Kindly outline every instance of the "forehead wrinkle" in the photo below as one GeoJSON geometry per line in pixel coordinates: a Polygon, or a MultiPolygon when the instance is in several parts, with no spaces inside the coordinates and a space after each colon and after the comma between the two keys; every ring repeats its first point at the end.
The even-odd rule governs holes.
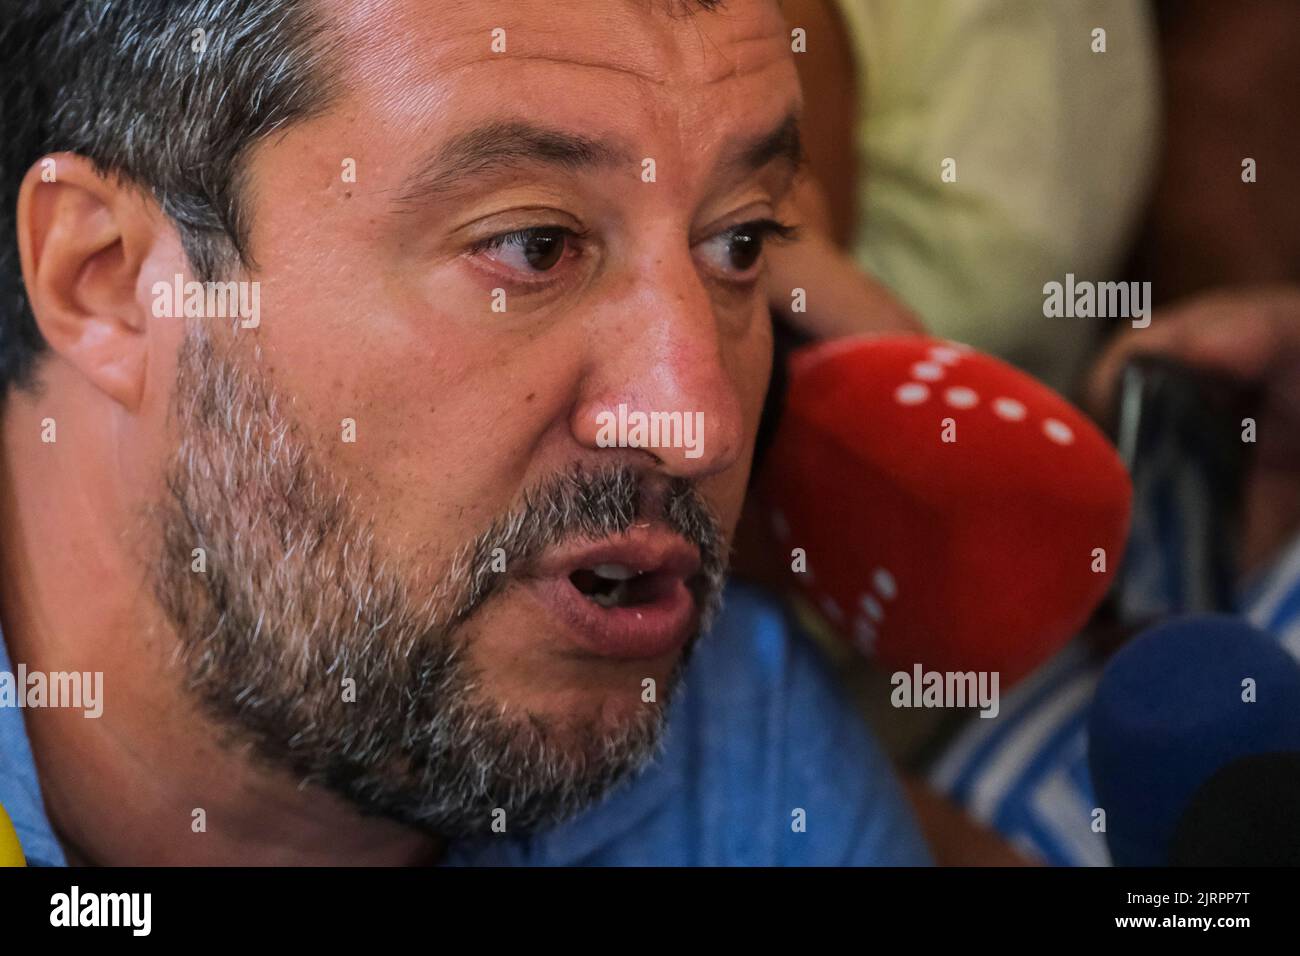
{"type": "MultiPolygon", "coordinates": [[[[722,46],[713,31],[702,28],[702,21],[693,14],[683,21],[669,23],[648,63],[640,67],[616,61],[587,59],[565,53],[534,49],[522,52],[516,49],[499,54],[477,55],[452,65],[452,69],[494,59],[547,62],[609,71],[629,76],[658,87],[674,85],[710,85],[736,77],[743,77],[770,68],[786,54],[785,35],[760,29],[743,36],[722,36],[722,46]],[[689,37],[684,36],[688,27],[692,29],[699,46],[694,56],[688,54],[689,37]]],[[[719,11],[705,11],[704,16],[719,16],[719,11]]]]}
{"type": "Polygon", "coordinates": [[[651,72],[617,64],[574,59],[570,57],[558,56],[538,53],[536,54],[502,54],[501,57],[513,60],[547,62],[563,65],[610,71],[661,87],[669,85],[671,79],[671,71],[661,71],[651,72]]]}
{"type": "Polygon", "coordinates": [[[604,7],[608,0],[592,5],[601,9],[592,26],[596,36],[585,43],[575,43],[564,11],[541,17],[544,7],[523,3],[494,5],[471,0],[446,0],[442,16],[430,19],[424,7],[387,0],[313,0],[327,8],[345,44],[336,79],[355,102],[373,95],[408,112],[423,106],[434,108],[446,95],[446,83],[458,73],[494,63],[545,64],[599,70],[609,76],[623,76],[654,89],[678,88],[710,89],[726,80],[762,72],[784,57],[793,66],[777,5],[766,1],[674,15],[658,3],[641,1],[604,7]],[[488,51],[489,30],[500,25],[510,39],[506,50],[498,53],[488,51]]]}
{"type": "MultiPolygon", "coordinates": [[[[352,89],[367,86],[390,89],[393,84],[418,84],[487,62],[536,60],[612,71],[659,85],[667,83],[672,76],[673,42],[658,30],[652,39],[642,35],[640,43],[629,44],[620,18],[597,24],[598,38],[585,57],[578,51],[562,17],[526,18],[526,10],[501,10],[497,16],[487,17],[487,4],[442,0],[453,7],[431,23],[415,8],[385,0],[315,0],[328,6],[344,44],[340,65],[352,89]],[[504,52],[489,52],[490,31],[499,27],[506,31],[508,46],[504,52]],[[609,60],[590,55],[607,51],[609,60]],[[432,54],[435,70],[427,71],[432,54]],[[468,13],[468,22],[457,21],[468,13]]],[[[636,18],[633,23],[653,22],[662,18],[636,18]]]]}
{"type": "MultiPolygon", "coordinates": [[[[745,78],[769,70],[781,64],[783,58],[763,55],[745,56],[730,55],[719,49],[717,58],[728,65],[724,68],[717,68],[707,71],[701,85],[711,86],[731,80],[745,78]]],[[[767,44],[765,40],[756,37],[749,43],[758,44],[767,44]]],[[[793,63],[789,66],[793,72],[793,63]]]]}
{"type": "Polygon", "coordinates": [[[391,90],[392,84],[428,81],[433,73],[417,78],[402,68],[422,61],[422,54],[436,48],[437,74],[442,77],[468,67],[491,61],[542,62],[605,70],[661,87],[677,82],[705,87],[734,76],[746,76],[777,59],[769,53],[748,53],[756,46],[771,46],[772,51],[786,54],[784,24],[753,13],[747,15],[727,7],[675,17],[651,4],[636,3],[637,15],[627,10],[598,25],[595,51],[608,52],[608,59],[578,51],[561,19],[523,25],[523,11],[510,10],[492,19],[482,15],[477,2],[452,3],[452,10],[432,25],[408,7],[389,8],[387,0],[346,0],[356,8],[342,7],[343,0],[316,0],[328,5],[344,39],[347,80],[391,90]],[[505,28],[510,45],[498,54],[485,49],[491,27],[505,28]],[[641,42],[629,45],[624,27],[635,24],[651,26],[637,33],[641,42]],[[473,25],[455,23],[461,13],[470,13],[473,25]]]}
{"type": "MultiPolygon", "coordinates": [[[[479,29],[459,25],[451,15],[431,24],[414,17],[413,8],[398,7],[378,16],[345,17],[335,9],[339,29],[350,37],[349,54],[340,65],[349,105],[361,113],[370,112],[362,102],[377,95],[381,112],[400,126],[423,125],[423,118],[439,115],[451,94],[449,82],[469,72],[469,89],[497,87],[489,78],[472,79],[473,71],[496,64],[598,70],[612,81],[623,76],[624,96],[636,97],[628,81],[644,87],[652,99],[639,105],[660,114],[659,129],[664,148],[701,138],[713,124],[703,103],[671,111],[658,95],[683,90],[711,90],[726,80],[780,70],[783,61],[794,72],[779,22],[765,15],[745,15],[734,9],[699,13],[680,18],[654,16],[636,21],[654,24],[653,29],[632,31],[642,42],[597,42],[584,51],[567,33],[564,18],[528,18],[529,27],[520,25],[523,6],[489,22],[475,3],[454,4],[454,13],[469,12],[479,29]],[[508,50],[496,54],[487,50],[488,24],[504,26],[510,38],[508,50]],[[470,37],[484,41],[471,49],[466,42],[470,37]]],[[[597,36],[630,37],[614,27],[625,20],[621,16],[597,27],[597,36]]],[[[354,0],[362,10],[381,11],[388,0],[354,0]]],[[[396,188],[382,191],[414,198],[415,188],[396,188]]],[[[589,95],[608,97],[598,90],[589,95]]]]}
{"type": "Polygon", "coordinates": [[[534,124],[523,120],[506,118],[479,126],[456,134],[417,165],[411,184],[394,198],[397,205],[402,206],[430,196],[434,197],[452,192],[485,175],[536,165],[548,166],[570,172],[605,167],[630,160],[630,153],[624,144],[611,139],[595,139],[575,132],[534,124]]]}

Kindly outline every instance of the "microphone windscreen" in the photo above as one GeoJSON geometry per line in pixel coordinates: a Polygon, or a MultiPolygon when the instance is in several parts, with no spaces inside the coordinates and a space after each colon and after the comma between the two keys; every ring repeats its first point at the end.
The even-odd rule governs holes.
{"type": "Polygon", "coordinates": [[[923,336],[894,336],[835,340],[799,350],[791,362],[786,408],[759,483],[771,527],[789,553],[794,580],[837,632],[888,667],[909,670],[916,662],[938,671],[997,671],[1004,688],[1043,662],[1078,632],[1104,595],[1119,562],[1128,528],[1131,488],[1123,463],[1103,434],[1077,409],[1049,388],[1000,360],[959,345],[923,336]]]}
{"type": "Polygon", "coordinates": [[[1172,620],[1142,632],[1116,653],[1101,675],[1088,717],[1089,765],[1099,807],[1105,811],[1107,842],[1116,865],[1165,866],[1176,825],[1196,790],[1219,769],[1250,754],[1300,750],[1300,666],[1273,639],[1236,616],[1202,615],[1172,620]]]}

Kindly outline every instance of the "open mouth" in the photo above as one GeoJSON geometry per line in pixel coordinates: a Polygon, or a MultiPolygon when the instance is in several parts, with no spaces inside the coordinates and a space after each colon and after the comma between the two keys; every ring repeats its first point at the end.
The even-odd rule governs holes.
{"type": "Polygon", "coordinates": [[[553,551],[540,561],[531,578],[533,591],[571,641],[586,653],[618,658],[644,658],[661,656],[679,650],[692,633],[701,598],[700,554],[677,535],[660,525],[639,527],[600,541],[577,542],[553,551]]]}
{"type": "Polygon", "coordinates": [[[586,598],[602,608],[634,607],[655,603],[666,595],[676,579],[663,573],[636,570],[624,564],[603,563],[591,568],[580,568],[569,575],[570,582],[586,598]]]}

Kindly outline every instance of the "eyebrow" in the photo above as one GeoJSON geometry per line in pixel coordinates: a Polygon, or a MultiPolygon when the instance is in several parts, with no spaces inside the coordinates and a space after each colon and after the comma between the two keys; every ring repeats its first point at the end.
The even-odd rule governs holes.
{"type": "MultiPolygon", "coordinates": [[[[395,200],[399,206],[418,203],[462,190],[487,175],[539,164],[573,172],[635,163],[632,152],[624,143],[597,139],[570,131],[558,130],[523,121],[499,121],[483,125],[453,137],[417,166],[417,171],[395,200]]],[[[776,161],[799,167],[805,160],[797,113],[791,112],[772,130],[757,137],[741,137],[724,146],[723,168],[729,172],[755,172],[776,161]]]]}
{"type": "Polygon", "coordinates": [[[754,139],[742,139],[729,145],[723,152],[733,158],[723,163],[726,169],[747,173],[755,172],[772,163],[782,163],[797,169],[805,163],[806,159],[798,114],[792,111],[771,131],[754,139]]]}

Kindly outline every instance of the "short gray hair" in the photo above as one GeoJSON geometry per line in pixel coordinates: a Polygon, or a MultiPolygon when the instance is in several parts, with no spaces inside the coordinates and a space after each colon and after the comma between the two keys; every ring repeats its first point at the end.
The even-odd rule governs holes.
{"type": "Polygon", "coordinates": [[[329,52],[327,27],[306,0],[27,0],[0,27],[0,233],[0,396],[12,385],[25,386],[44,344],[24,293],[16,240],[15,220],[18,189],[26,169],[48,152],[71,151],[89,158],[104,175],[119,176],[148,190],[178,228],[188,259],[203,280],[241,263],[247,266],[247,221],[237,197],[241,162],[251,144],[272,132],[324,109],[329,99],[317,64],[329,52]]]}

